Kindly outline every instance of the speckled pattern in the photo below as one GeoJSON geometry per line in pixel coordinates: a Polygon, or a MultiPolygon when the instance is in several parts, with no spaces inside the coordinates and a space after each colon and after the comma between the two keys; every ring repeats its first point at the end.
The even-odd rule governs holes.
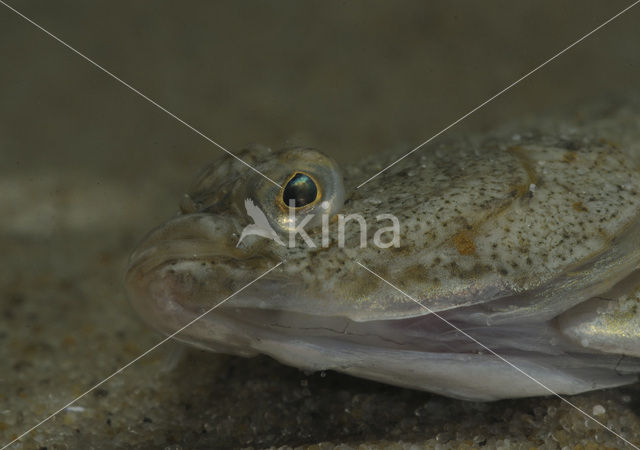
{"type": "MultiPolygon", "coordinates": [[[[352,315],[355,302],[361,319],[388,309],[388,315],[419,313],[421,308],[387,287],[370,283],[369,275],[352,262],[359,260],[378,273],[383,274],[436,311],[472,302],[464,295],[472,286],[494,286],[517,293],[544,284],[566,268],[596,257],[638,219],[640,175],[634,165],[635,149],[616,141],[635,141],[640,134],[640,115],[635,107],[618,115],[629,120],[600,127],[601,117],[595,117],[587,124],[551,124],[530,131],[525,124],[514,124],[510,134],[449,142],[416,157],[416,164],[406,167],[394,167],[357,191],[352,184],[393,162],[402,155],[381,155],[366,162],[339,167],[348,182],[345,206],[334,211],[346,216],[357,213],[367,221],[368,248],[360,248],[362,233],[356,221],[346,226],[344,248],[338,245],[338,220],[331,221],[328,229],[329,245],[322,245],[320,226],[305,228],[316,247],[310,248],[298,235],[295,248],[287,249],[256,239],[243,246],[242,256],[234,248],[242,227],[250,223],[243,206],[245,197],[255,199],[268,215],[289,215],[272,207],[278,194],[271,183],[229,156],[207,169],[190,192],[194,211],[203,211],[234,221],[231,231],[226,229],[214,238],[228,248],[230,257],[250,260],[249,270],[266,269],[268,264],[256,266],[254,261],[265,257],[272,265],[279,260],[288,261],[274,275],[302,279],[305,285],[294,292],[305,292],[316,298],[328,297],[326,308],[352,315]],[[379,214],[391,214],[400,220],[400,246],[382,250],[372,242],[377,229],[390,226],[388,221],[376,219],[379,214]],[[396,303],[406,303],[406,309],[392,311],[396,303]]],[[[309,167],[302,157],[282,157],[288,152],[257,148],[239,152],[239,156],[281,184],[289,174],[309,167]]],[[[205,257],[197,279],[216,278],[215,284],[227,295],[240,288],[248,279],[232,280],[238,267],[226,268],[224,262],[211,263],[205,257]]],[[[322,187],[329,190],[331,183],[320,177],[322,187]]],[[[302,302],[302,312],[315,307],[302,302]]]]}
{"type": "MultiPolygon", "coordinates": [[[[238,150],[255,141],[278,149],[292,136],[329,154],[341,164],[412,148],[629,3],[624,1],[598,2],[469,2],[455,9],[450,2],[403,2],[402,8],[391,8],[388,2],[222,2],[149,4],[128,1],[55,3],[39,0],[15,3],[22,11],[230,149],[238,150]]],[[[0,57],[6,70],[0,71],[3,100],[0,104],[0,380],[0,443],[13,438],[160,340],[136,315],[124,295],[123,277],[129,253],[146,231],[170,217],[197,171],[223,153],[145,102],[0,6],[0,57]]],[[[166,345],[147,356],[12,447],[20,449],[301,447],[338,448],[621,448],[620,442],[553,397],[489,403],[471,403],[365,381],[332,372],[307,374],[262,357],[246,359],[193,350],[176,363],[173,345],[166,345]]],[[[562,117],[583,112],[570,104],[616,91],[624,97],[637,88],[640,66],[637,48],[637,15],[632,12],[621,17],[449,132],[463,136],[532,114],[538,121],[564,109],[562,117]]],[[[640,390],[635,385],[570,397],[575,404],[627,436],[640,436],[640,390]]],[[[372,175],[362,171],[352,185],[372,175]]],[[[440,138],[423,150],[433,149],[442,142],[440,138]]]]}
{"type": "MultiPolygon", "coordinates": [[[[286,254],[292,260],[281,270],[308,276],[322,289],[333,288],[334,298],[362,298],[358,293],[346,294],[354,283],[364,285],[359,268],[347,263],[349,259],[358,259],[377,272],[387,275],[420,299],[440,297],[465,287],[471,281],[482,283],[487,279],[517,291],[540,285],[563,269],[586,259],[607,247],[611,241],[637,219],[640,203],[640,173],[636,170],[628,148],[618,148],[606,139],[623,134],[632,135],[640,131],[640,116],[636,115],[636,128],[615,128],[592,136],[581,134],[573,127],[562,127],[478,142],[453,142],[421,155],[408,167],[391,170],[357,191],[348,192],[343,214],[359,213],[367,219],[369,242],[368,249],[359,249],[360,230],[357,225],[347,228],[346,249],[338,249],[335,244],[329,249],[300,250],[313,255],[286,254]],[[401,244],[399,248],[378,249],[370,241],[378,226],[389,226],[388,222],[377,223],[375,216],[385,213],[392,214],[399,218],[401,226],[401,244]]],[[[363,173],[375,173],[375,169],[394,159],[386,158],[367,165],[358,164],[358,170],[344,169],[351,180],[363,173]]],[[[433,310],[450,307],[450,303],[441,305],[425,302],[433,310]]],[[[367,287],[367,297],[375,302],[375,294],[367,287]]]]}

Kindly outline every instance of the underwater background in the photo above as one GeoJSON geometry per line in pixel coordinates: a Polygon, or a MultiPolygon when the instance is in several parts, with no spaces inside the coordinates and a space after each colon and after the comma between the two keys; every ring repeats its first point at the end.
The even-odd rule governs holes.
{"type": "MultiPolygon", "coordinates": [[[[277,148],[292,140],[316,147],[344,164],[391,149],[413,148],[623,9],[629,2],[384,1],[60,2],[14,0],[10,5],[226,148],[235,151],[255,142],[277,148]]],[[[142,323],[126,300],[122,281],[128,255],[146,231],[175,213],[180,198],[200,168],[224,152],[0,4],[0,445],[8,442],[158,342],[162,338],[142,323]]],[[[332,372],[308,374],[263,357],[245,359],[188,349],[186,356],[176,360],[177,344],[168,342],[13,445],[18,449],[301,447],[317,448],[528,448],[619,448],[622,442],[554,397],[487,403],[471,403],[365,381],[332,372]]],[[[548,117],[586,100],[631,95],[640,88],[639,6],[624,14],[447,132],[447,137],[485,131],[522,116],[548,117]]],[[[570,401],[631,439],[640,437],[640,385],[574,396],[570,401]]]]}

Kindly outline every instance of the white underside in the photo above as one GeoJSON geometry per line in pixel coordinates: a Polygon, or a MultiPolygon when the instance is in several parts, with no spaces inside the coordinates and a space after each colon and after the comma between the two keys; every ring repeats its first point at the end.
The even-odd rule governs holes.
{"type": "Polygon", "coordinates": [[[263,340],[254,348],[259,352],[267,354],[286,364],[309,370],[333,370],[364,378],[400,386],[428,391],[465,400],[484,401],[523,397],[559,394],[570,395],[592,390],[619,386],[635,382],[639,377],[634,374],[621,374],[615,364],[581,369],[579,361],[572,363],[571,357],[566,357],[564,367],[531,361],[520,357],[505,358],[508,363],[491,354],[453,354],[367,348],[365,352],[355,347],[328,347],[325,343],[318,345],[305,341],[275,341],[263,340]]]}

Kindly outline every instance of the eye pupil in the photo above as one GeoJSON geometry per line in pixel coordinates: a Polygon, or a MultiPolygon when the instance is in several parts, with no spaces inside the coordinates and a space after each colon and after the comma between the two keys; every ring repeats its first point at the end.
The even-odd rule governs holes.
{"type": "Polygon", "coordinates": [[[315,201],[318,195],[318,190],[316,184],[312,178],[303,173],[296,173],[288,182],[283,191],[283,201],[288,207],[293,199],[296,208],[302,207],[315,201]]]}

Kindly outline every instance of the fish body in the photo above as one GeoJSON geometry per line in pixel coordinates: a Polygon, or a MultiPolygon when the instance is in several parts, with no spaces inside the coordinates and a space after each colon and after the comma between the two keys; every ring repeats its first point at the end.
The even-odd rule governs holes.
{"type": "Polygon", "coordinates": [[[399,155],[381,156],[344,168],[314,149],[295,147],[276,151],[257,145],[237,155],[271,181],[228,156],[204,169],[181,203],[180,214],[149,233],[132,255],[125,282],[131,301],[143,320],[169,335],[222,301],[215,309],[179,333],[175,338],[202,348],[244,356],[264,354],[305,370],[335,370],[365,378],[469,400],[487,400],[551,394],[570,394],[633,383],[640,371],[640,108],[602,108],[582,119],[514,124],[486,136],[455,140],[420,151],[356,189],[356,185],[396,160],[399,155]],[[282,261],[281,265],[253,284],[252,281],[282,261]]]}

